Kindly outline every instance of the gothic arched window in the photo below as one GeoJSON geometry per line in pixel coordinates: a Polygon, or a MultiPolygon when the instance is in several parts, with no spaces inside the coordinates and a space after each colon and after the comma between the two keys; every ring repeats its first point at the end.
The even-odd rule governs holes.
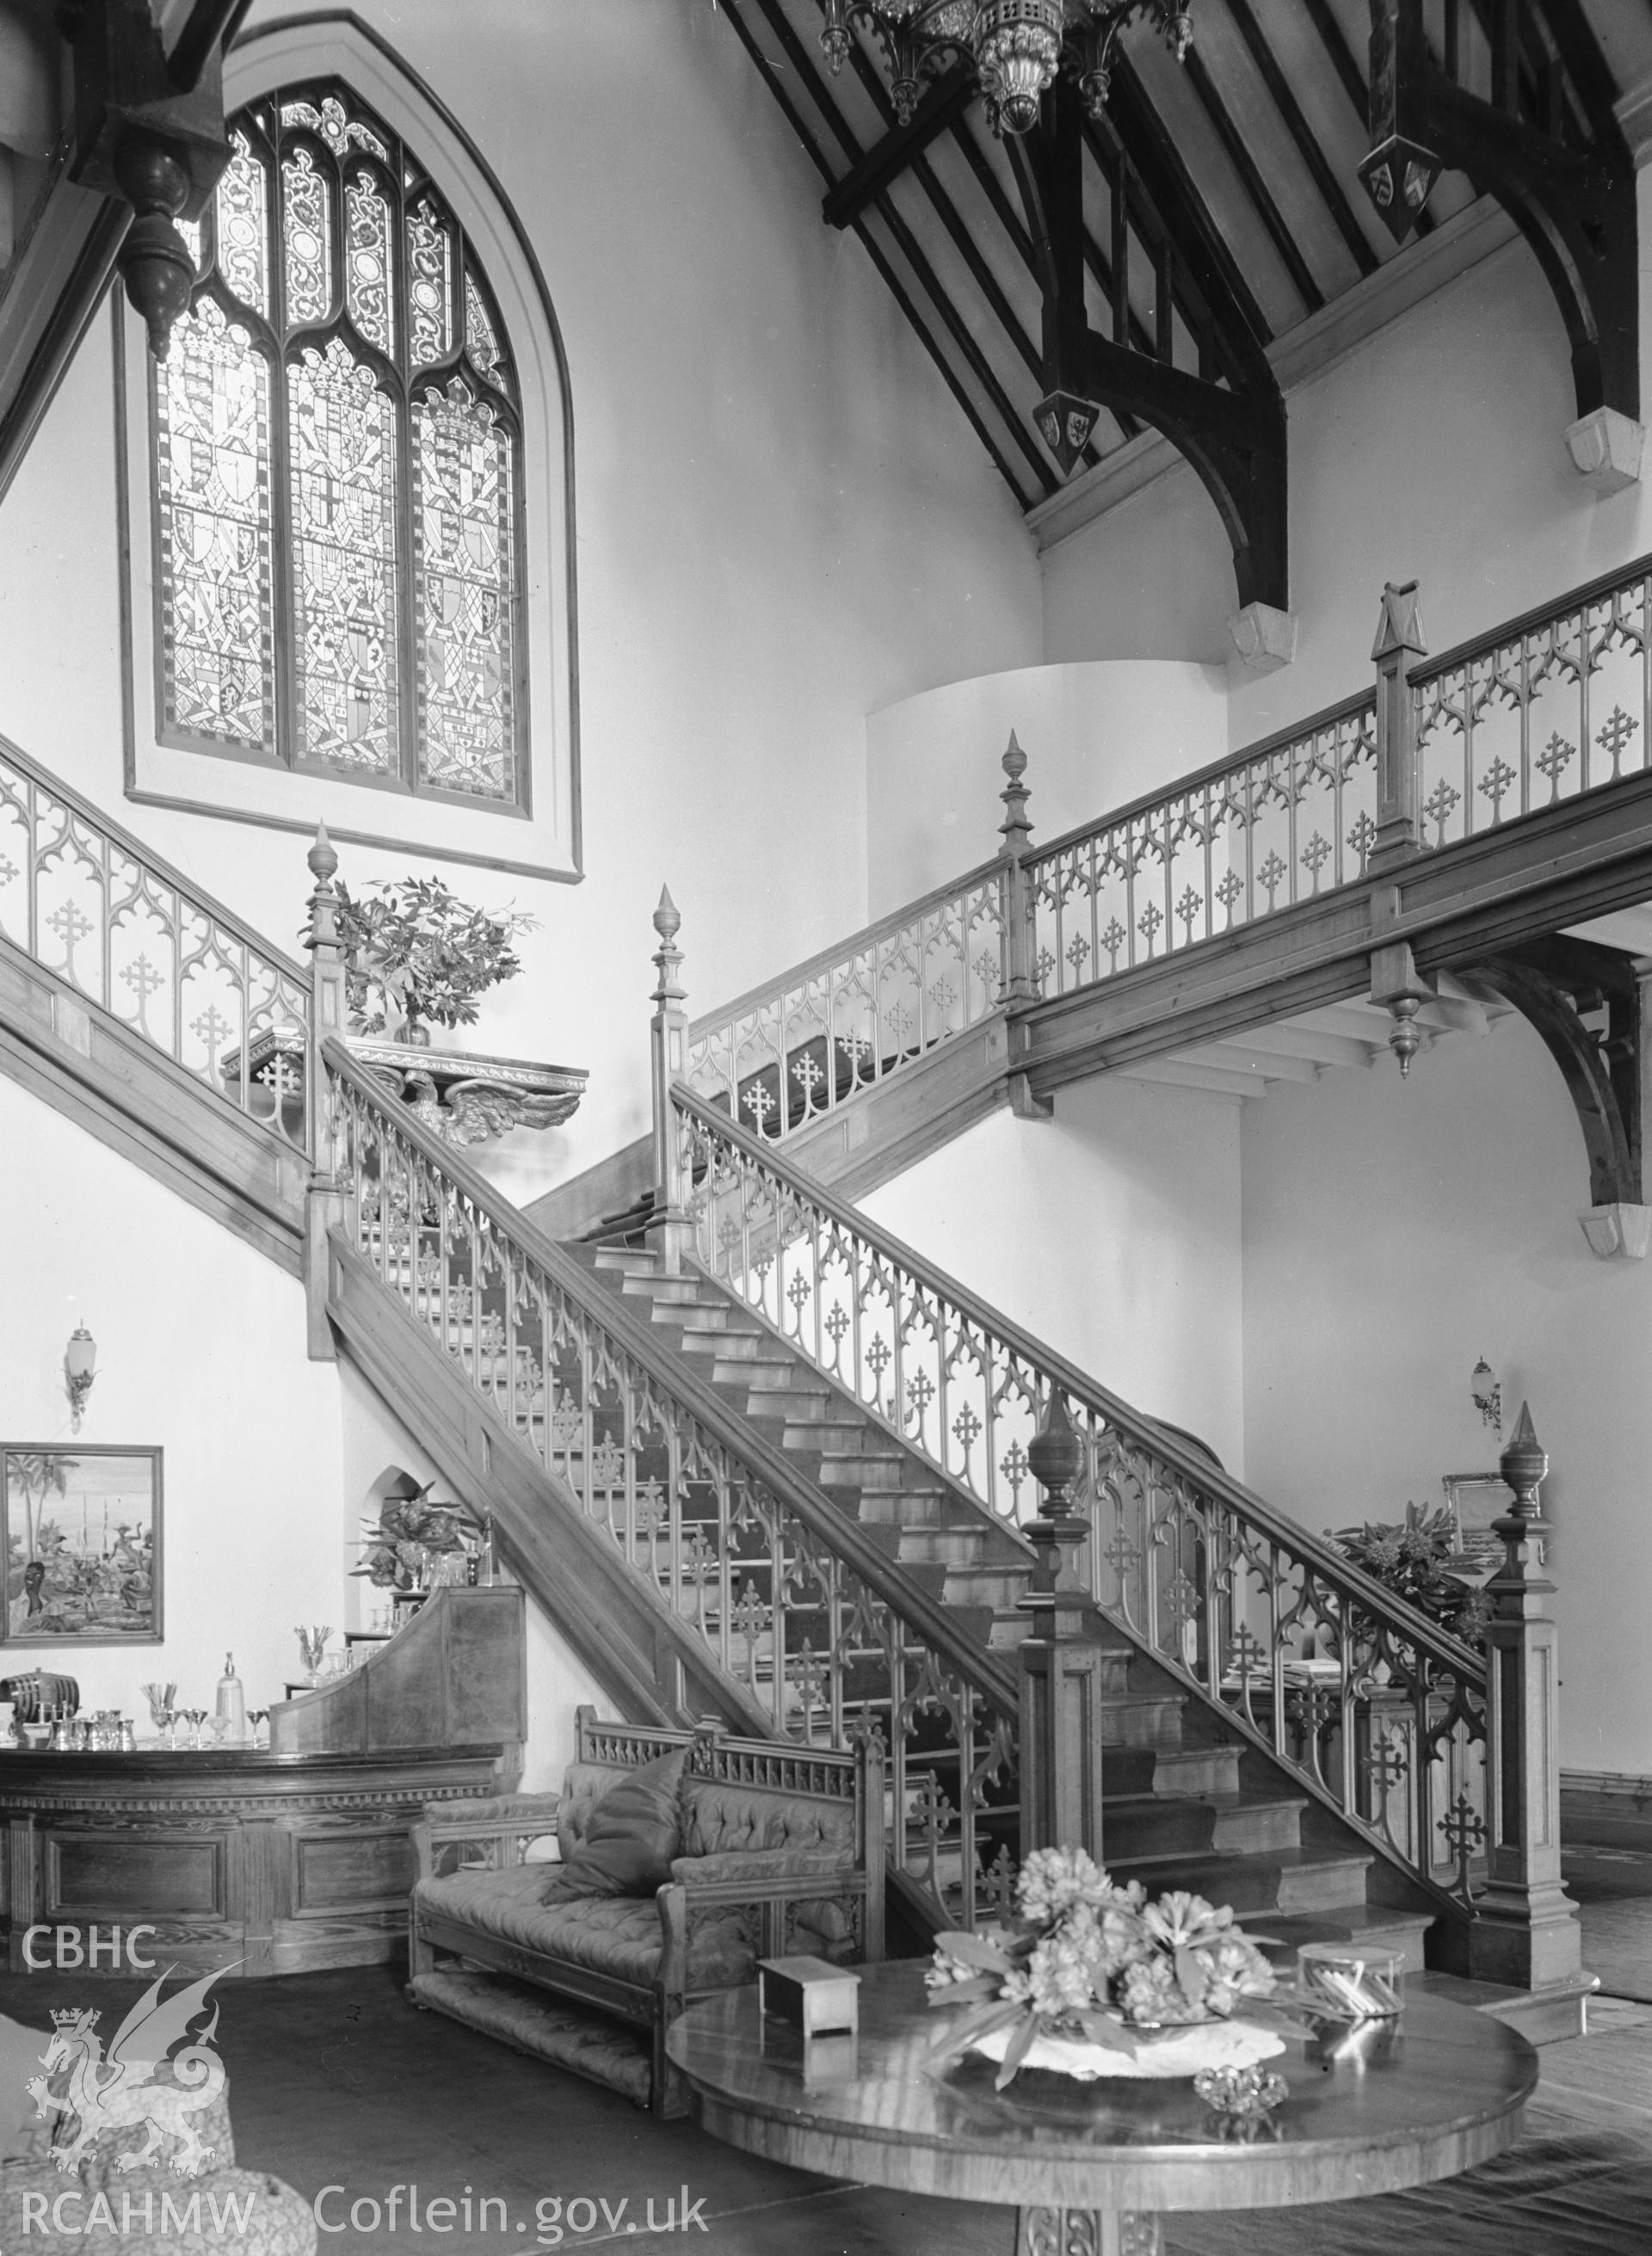
{"type": "Polygon", "coordinates": [[[339,81],[286,85],[256,100],[229,120],[230,161],[201,225],[186,232],[198,257],[194,298],[152,382],[159,716],[162,741],[385,786],[526,808],[527,786],[520,393],[508,337],[472,244],[415,154],[339,81]]]}

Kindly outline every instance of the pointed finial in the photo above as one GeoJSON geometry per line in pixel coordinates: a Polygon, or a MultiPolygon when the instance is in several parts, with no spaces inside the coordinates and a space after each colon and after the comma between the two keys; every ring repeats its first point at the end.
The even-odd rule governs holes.
{"type": "Polygon", "coordinates": [[[1047,1510],[1052,1516],[1072,1510],[1070,1492],[1084,1465],[1084,1444],[1074,1430],[1061,1395],[1052,1388],[1044,1420],[1027,1452],[1029,1468],[1047,1494],[1047,1510]]]}
{"type": "Polygon", "coordinates": [[[652,999],[663,1008],[683,1002],[684,993],[676,976],[682,961],[682,952],[674,946],[674,937],[681,926],[681,917],[667,887],[662,887],[660,901],[652,920],[660,944],[652,958],[659,976],[652,999]]]}
{"type": "Polygon", "coordinates": [[[1032,827],[1027,811],[1030,793],[1021,780],[1028,763],[1013,730],[1001,763],[1007,779],[1006,789],[999,794],[1007,814],[1000,829],[1008,854],[1018,858],[1030,842],[1032,827]]]}
{"type": "Polygon", "coordinates": [[[324,822],[318,825],[314,842],[307,855],[307,865],[319,882],[324,882],[331,878],[338,868],[338,857],[332,847],[324,822]]]}
{"type": "Polygon", "coordinates": [[[1522,1399],[1520,1413],[1508,1444],[1501,1453],[1498,1467],[1502,1478],[1515,1493],[1515,1513],[1521,1517],[1536,1517],[1540,1510],[1536,1491],[1547,1473],[1549,1460],[1536,1435],[1527,1402],[1522,1399]]]}
{"type": "Polygon", "coordinates": [[[1377,662],[1402,650],[1424,656],[1427,648],[1421,620],[1418,583],[1415,580],[1401,584],[1386,582],[1381,601],[1381,610],[1372,657],[1377,662]]]}

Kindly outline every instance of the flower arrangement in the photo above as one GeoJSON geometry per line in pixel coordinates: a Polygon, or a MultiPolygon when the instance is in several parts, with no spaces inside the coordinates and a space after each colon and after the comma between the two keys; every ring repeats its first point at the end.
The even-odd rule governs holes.
{"type": "Polygon", "coordinates": [[[394,881],[372,881],[354,897],[342,881],[336,886],[336,927],[345,952],[348,1005],[354,1031],[369,1033],[405,1029],[407,1039],[417,1041],[427,1023],[451,1027],[475,1023],[478,1015],[475,998],[491,986],[516,976],[524,968],[510,944],[519,933],[537,927],[535,917],[512,909],[492,914],[459,900],[438,877],[408,877],[394,881]]]}
{"type": "Polygon", "coordinates": [[[1003,2030],[1012,2033],[994,2082],[1000,2091],[1012,2082],[1036,2039],[1048,2036],[1086,2039],[1105,2049],[1133,2054],[1153,2032],[1231,2017],[1241,1999],[1269,1998],[1276,1987],[1274,1969],[1226,1909],[1187,1893],[1169,1892],[1149,1902],[1140,1883],[1116,1884],[1082,1848],[1053,1848],[1029,1853],[1017,1879],[1017,1922],[967,1932],[942,1931],[925,1979],[933,2006],[973,2000],[978,2007],[950,2029],[936,2052],[941,2059],[958,2054],[1003,2030]]]}
{"type": "Polygon", "coordinates": [[[428,1503],[431,1483],[410,1498],[389,1498],[383,1503],[378,1522],[364,1521],[364,1556],[355,1573],[367,1576],[377,1588],[408,1590],[424,1587],[434,1558],[468,1548],[467,1538],[476,1523],[463,1506],[428,1503]]]}
{"type": "Polygon", "coordinates": [[[1458,1532],[1451,1510],[1444,1505],[1430,1515],[1408,1501],[1403,1524],[1373,1524],[1327,1533],[1350,1562],[1450,1632],[1477,1649],[1483,1645],[1490,1611],[1486,1593],[1448,1571],[1450,1562],[1458,1555],[1458,1532]]]}

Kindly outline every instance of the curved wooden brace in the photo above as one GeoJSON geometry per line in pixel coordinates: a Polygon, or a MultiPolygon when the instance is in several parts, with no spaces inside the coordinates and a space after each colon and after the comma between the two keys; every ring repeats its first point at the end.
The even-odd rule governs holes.
{"type": "Polygon", "coordinates": [[[1548,0],[1547,16],[1587,111],[1590,145],[1581,149],[1514,114],[1516,67],[1511,47],[1500,101],[1487,101],[1458,83],[1437,65],[1427,45],[1423,0],[1372,0],[1370,125],[1374,147],[1361,173],[1387,225],[1403,240],[1441,167],[1460,170],[1507,209],[1535,252],[1566,327],[1579,418],[1606,405],[1637,420],[1640,413],[1637,193],[1634,159],[1612,105],[1612,87],[1591,28],[1572,0],[1548,0]],[[1396,173],[1416,181],[1416,194],[1401,193],[1396,173]]]}
{"type": "Polygon", "coordinates": [[[1641,1203],[1638,989],[1626,959],[1585,943],[1558,941],[1536,944],[1530,951],[1487,956],[1458,974],[1491,988],[1519,1011],[1541,1035],[1566,1082],[1578,1119],[1589,1161],[1591,1204],[1641,1203]],[[1608,1036],[1605,1046],[1583,1021],[1577,1001],[1586,993],[1590,1008],[1605,1000],[1611,1012],[1608,1036]]]}
{"type": "Polygon", "coordinates": [[[1287,439],[1285,403],[1276,386],[1265,392],[1231,391],[1112,343],[1091,332],[1088,340],[1088,383],[1093,395],[1114,409],[1122,408],[1161,431],[1194,467],[1214,502],[1231,540],[1240,608],[1258,601],[1284,610],[1289,608],[1287,439]]]}
{"type": "MultiPolygon", "coordinates": [[[[1240,609],[1256,601],[1285,611],[1289,607],[1286,417],[1283,396],[1260,352],[1254,376],[1244,389],[1231,390],[1098,335],[1087,321],[1084,257],[1080,109],[1077,91],[1063,80],[1055,89],[1050,132],[1036,137],[1006,137],[1006,154],[1026,209],[1043,298],[1042,349],[1044,379],[1052,401],[1094,421],[1095,402],[1158,428],[1189,461],[1211,497],[1231,542],[1240,609]]],[[[1070,469],[1080,448],[1057,444],[1058,455],[1070,469]]]]}

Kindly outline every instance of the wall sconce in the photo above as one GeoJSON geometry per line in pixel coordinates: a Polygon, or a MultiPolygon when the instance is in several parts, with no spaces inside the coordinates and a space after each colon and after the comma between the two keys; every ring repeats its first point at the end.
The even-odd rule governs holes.
{"type": "Polygon", "coordinates": [[[1500,1438],[1502,1423],[1500,1382],[1483,1356],[1477,1364],[1471,1377],[1471,1393],[1472,1401],[1480,1413],[1484,1423],[1493,1428],[1500,1438]]]}
{"type": "Polygon", "coordinates": [[[95,1375],[95,1343],[90,1334],[82,1324],[77,1326],[66,1348],[64,1361],[67,1395],[71,1407],[73,1430],[77,1433],[81,1428],[85,1403],[95,1375]]]}

